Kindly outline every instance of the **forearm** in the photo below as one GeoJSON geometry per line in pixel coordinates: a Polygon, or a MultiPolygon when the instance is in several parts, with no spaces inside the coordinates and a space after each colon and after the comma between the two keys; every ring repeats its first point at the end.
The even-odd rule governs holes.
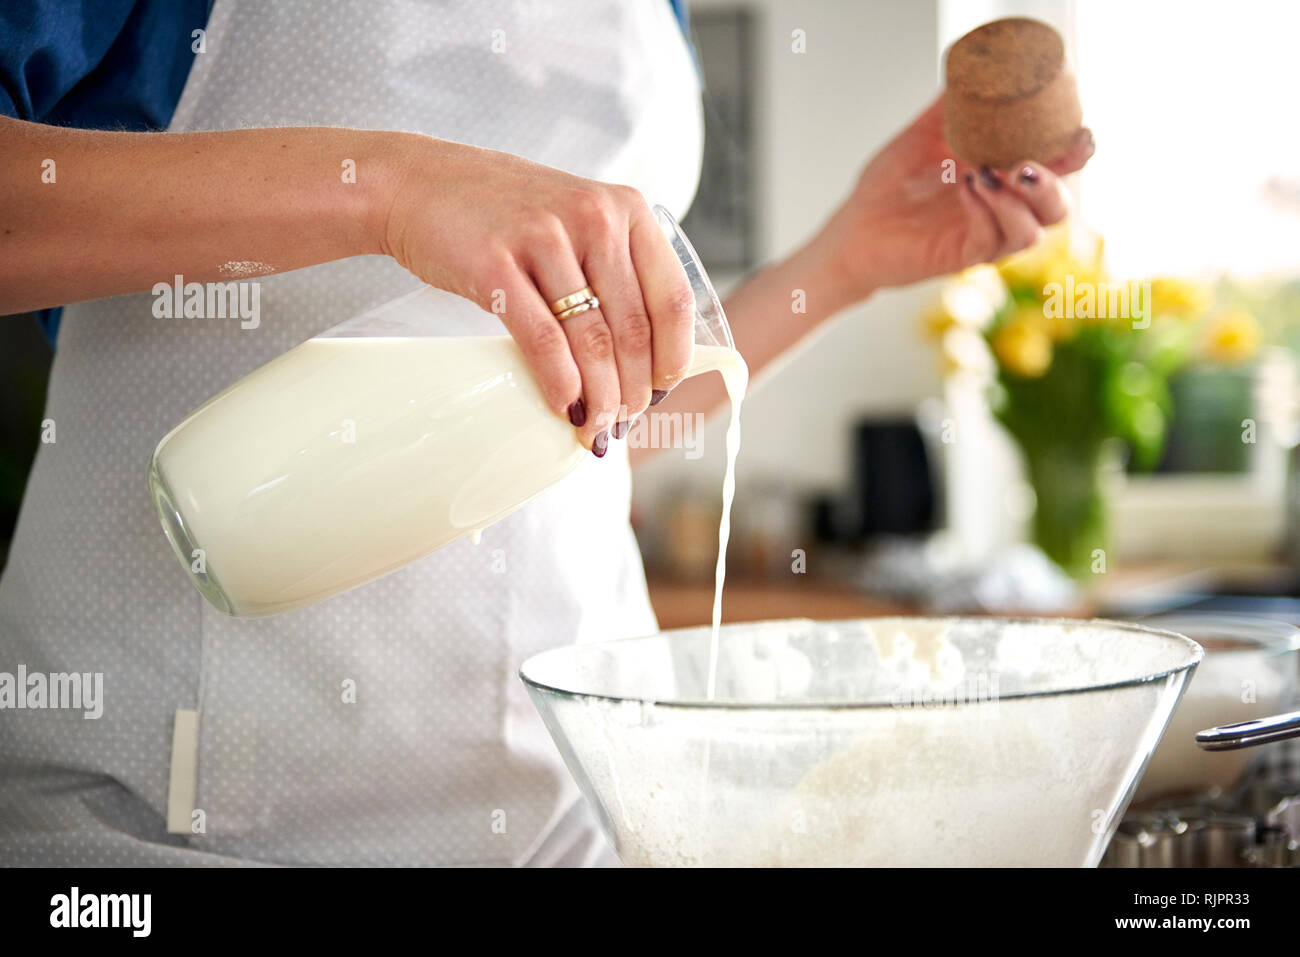
{"type": "MultiPolygon", "coordinates": [[[[845,292],[846,282],[835,272],[833,260],[815,240],[799,248],[789,257],[758,272],[726,298],[724,308],[732,325],[734,339],[750,370],[752,381],[790,354],[791,349],[824,325],[825,321],[851,304],[854,298],[845,292]]],[[[713,409],[726,394],[718,383],[719,398],[702,411],[713,409]]]]}
{"type": "Polygon", "coordinates": [[[381,252],[383,197],[396,173],[400,133],[309,127],[176,134],[99,132],[52,127],[0,117],[0,315],[142,290],[180,274],[188,281],[205,282],[288,270],[354,255],[381,252]],[[344,160],[356,162],[355,182],[344,182],[344,160]]]}
{"type": "MultiPolygon", "coordinates": [[[[769,266],[750,277],[723,302],[735,342],[750,371],[751,382],[780,363],[794,347],[824,325],[827,319],[865,296],[859,290],[849,293],[850,283],[819,238],[814,238],[787,258],[769,266]]],[[[720,375],[706,374],[684,380],[651,412],[712,413],[727,399],[720,375]]],[[[650,457],[653,449],[634,449],[633,464],[650,457]]]]}

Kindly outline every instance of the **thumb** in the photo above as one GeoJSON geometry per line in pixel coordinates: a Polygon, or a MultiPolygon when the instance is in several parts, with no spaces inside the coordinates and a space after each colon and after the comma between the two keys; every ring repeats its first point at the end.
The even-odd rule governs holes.
{"type": "Polygon", "coordinates": [[[1058,175],[1064,175],[1081,170],[1095,152],[1095,141],[1092,131],[1086,127],[1082,127],[1073,137],[1064,155],[1053,162],[1045,165],[1054,173],[1058,175]]]}

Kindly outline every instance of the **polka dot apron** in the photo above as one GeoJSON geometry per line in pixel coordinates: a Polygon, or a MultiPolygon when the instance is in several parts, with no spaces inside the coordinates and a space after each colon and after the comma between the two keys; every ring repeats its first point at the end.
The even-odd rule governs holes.
{"type": "MultiPolygon", "coordinates": [[[[558,644],[646,633],[656,628],[629,519],[630,472],[622,442],[486,532],[478,547],[463,540],[367,586],[298,612],[250,622],[224,617],[205,603],[177,567],[151,507],[144,475],[155,443],[192,408],[245,374],[320,331],[417,287],[420,281],[388,258],[359,257],[260,279],[259,327],[244,329],[237,319],[155,319],[147,292],[67,308],[46,406],[57,440],[40,447],[0,591],[0,671],[103,673],[103,716],[67,709],[0,712],[0,864],[215,864],[546,865],[608,863],[612,858],[515,674],[525,657],[558,644]],[[177,711],[198,711],[197,733],[187,745],[176,735],[179,765],[194,767],[190,833],[169,833],[165,822],[178,797],[170,778],[177,711]]],[[[586,176],[632,184],[679,215],[686,212],[698,179],[702,137],[698,84],[690,55],[666,0],[447,0],[275,1],[218,0],[171,126],[175,131],[314,124],[412,130],[511,152],[586,176]]],[[[441,317],[448,335],[501,334],[496,318],[446,294],[441,317]]],[[[248,259],[232,234],[229,260],[248,259]]]]}

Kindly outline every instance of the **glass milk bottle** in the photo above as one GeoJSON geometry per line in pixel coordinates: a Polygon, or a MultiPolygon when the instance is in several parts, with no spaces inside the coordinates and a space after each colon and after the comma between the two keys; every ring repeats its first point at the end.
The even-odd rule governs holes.
{"type": "MultiPolygon", "coordinates": [[[[193,583],[212,605],[233,617],[261,617],[312,604],[385,575],[463,536],[473,535],[512,512],[573,470],[587,454],[570,422],[549,410],[518,348],[509,336],[438,337],[430,312],[430,287],[423,288],[312,338],[251,373],[195,410],[158,444],[149,470],[149,486],[167,539],[193,583]]],[[[654,210],[691,283],[696,303],[696,345],[691,375],[716,369],[733,378],[743,369],[720,304],[689,242],[665,209],[654,210]]]]}

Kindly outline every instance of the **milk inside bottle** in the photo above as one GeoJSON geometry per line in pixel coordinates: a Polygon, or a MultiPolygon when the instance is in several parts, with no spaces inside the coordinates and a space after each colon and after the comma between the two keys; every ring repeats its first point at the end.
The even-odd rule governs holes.
{"type": "MultiPolygon", "coordinates": [[[[586,454],[572,425],[549,409],[520,351],[509,336],[447,337],[430,334],[429,288],[380,307],[297,347],[251,373],[198,408],[160,442],[150,467],[150,488],[167,537],[195,586],[218,610],[241,617],[265,616],[301,607],[371,581],[465,535],[472,535],[517,509],[574,469],[586,454]]],[[[730,391],[743,390],[746,374],[713,290],[688,243],[667,214],[655,209],[691,282],[696,300],[696,345],[690,374],[721,371],[730,391]]]]}

